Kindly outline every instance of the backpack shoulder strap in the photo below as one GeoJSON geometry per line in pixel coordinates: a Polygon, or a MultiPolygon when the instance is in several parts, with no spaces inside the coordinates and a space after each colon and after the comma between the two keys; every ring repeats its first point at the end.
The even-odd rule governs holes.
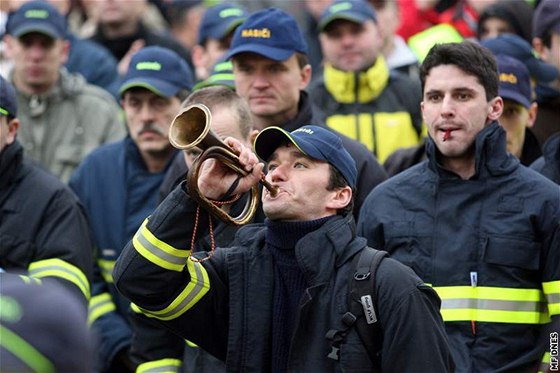
{"type": "Polygon", "coordinates": [[[380,325],[377,318],[378,307],[377,300],[377,296],[375,292],[375,284],[376,272],[381,262],[389,253],[377,250],[367,247],[358,254],[357,264],[354,265],[355,271],[353,276],[350,280],[348,299],[351,314],[356,316],[356,325],[357,331],[372,361],[376,366],[380,366],[380,355],[382,343],[382,337],[380,325]]]}

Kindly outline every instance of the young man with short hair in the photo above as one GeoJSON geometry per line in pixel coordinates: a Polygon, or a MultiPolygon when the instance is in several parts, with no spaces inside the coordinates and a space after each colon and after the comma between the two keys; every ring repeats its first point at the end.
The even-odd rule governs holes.
{"type": "Polygon", "coordinates": [[[393,177],[372,192],[363,206],[358,224],[358,233],[367,238],[369,244],[388,251],[396,259],[409,266],[437,291],[442,300],[441,312],[458,372],[517,371],[536,371],[545,350],[541,334],[547,330],[547,322],[559,318],[560,278],[560,190],[557,185],[525,167],[511,154],[506,151],[506,132],[497,122],[503,111],[503,99],[498,95],[499,75],[495,58],[489,50],[472,42],[435,44],[420,67],[423,90],[422,114],[430,136],[427,145],[427,160],[393,177]]]}

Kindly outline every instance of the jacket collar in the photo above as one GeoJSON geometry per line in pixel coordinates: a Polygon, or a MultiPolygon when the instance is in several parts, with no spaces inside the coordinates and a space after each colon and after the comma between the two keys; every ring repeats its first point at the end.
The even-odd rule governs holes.
{"type": "MultiPolygon", "coordinates": [[[[518,166],[519,162],[516,157],[507,152],[506,147],[506,131],[495,121],[478,133],[475,140],[475,175],[470,179],[481,179],[510,173],[518,166]]],[[[429,168],[440,177],[451,178],[457,178],[455,174],[442,168],[437,161],[437,155],[441,154],[430,136],[426,148],[429,168]]]]}
{"type": "Polygon", "coordinates": [[[332,65],[327,63],[324,70],[324,77],[325,87],[338,102],[343,103],[367,103],[377,98],[383,91],[388,83],[390,74],[384,57],[380,55],[377,59],[374,65],[365,71],[360,72],[344,71],[336,69],[332,65]]]}
{"type": "MultiPolygon", "coordinates": [[[[338,216],[328,221],[318,229],[306,235],[296,244],[295,251],[298,262],[307,279],[309,286],[314,286],[328,281],[333,271],[340,267],[349,260],[360,250],[367,245],[367,241],[363,238],[356,236],[355,222],[352,213],[344,216],[338,216]]],[[[260,250],[265,247],[265,231],[264,224],[250,224],[238,230],[235,243],[244,246],[251,246],[258,249],[255,260],[262,260],[261,255],[270,255],[265,250],[260,250]]]]}
{"type": "Polygon", "coordinates": [[[321,228],[306,235],[295,246],[296,256],[310,286],[316,285],[328,281],[331,275],[333,270],[340,267],[356,254],[361,249],[367,245],[366,239],[356,237],[356,228],[352,213],[344,216],[338,216],[325,223],[321,228]]]}

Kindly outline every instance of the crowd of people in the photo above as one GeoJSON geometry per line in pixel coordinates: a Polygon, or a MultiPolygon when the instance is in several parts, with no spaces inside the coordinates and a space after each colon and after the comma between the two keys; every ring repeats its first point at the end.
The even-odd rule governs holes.
{"type": "Polygon", "coordinates": [[[560,290],[560,0],[238,0],[7,0],[0,2],[0,230],[0,370],[120,373],[260,371],[264,372],[552,372],[559,369],[560,290]],[[204,141],[182,150],[173,146],[179,136],[193,135],[184,125],[200,126],[233,152],[239,171],[214,156],[201,161],[204,141]],[[245,215],[257,189],[259,203],[244,225],[231,224],[220,217],[245,215]]]}

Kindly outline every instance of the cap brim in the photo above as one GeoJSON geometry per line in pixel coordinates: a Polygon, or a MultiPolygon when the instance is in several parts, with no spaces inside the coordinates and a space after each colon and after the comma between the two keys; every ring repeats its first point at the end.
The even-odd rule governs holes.
{"type": "Polygon", "coordinates": [[[122,84],[119,90],[119,94],[122,96],[124,92],[132,88],[144,88],[150,91],[159,96],[168,98],[174,96],[181,88],[167,82],[156,79],[144,78],[134,78],[127,81],[122,84]]]}
{"type": "Polygon", "coordinates": [[[531,105],[531,103],[525,96],[518,92],[513,90],[507,89],[499,89],[499,96],[503,99],[511,100],[516,102],[528,109],[531,105]]]}
{"type": "Polygon", "coordinates": [[[334,14],[325,18],[318,24],[317,28],[321,33],[327,26],[327,25],[336,20],[344,20],[356,23],[361,24],[371,18],[359,13],[352,12],[354,13],[344,13],[334,14]]]}
{"type": "Polygon", "coordinates": [[[229,51],[226,57],[227,61],[238,54],[245,53],[253,53],[258,54],[266,58],[279,62],[284,61],[291,57],[296,51],[294,50],[289,50],[267,46],[262,44],[244,44],[246,45],[241,45],[229,51]]]}
{"type": "Polygon", "coordinates": [[[276,149],[280,146],[287,143],[291,143],[304,154],[314,159],[321,160],[325,160],[325,158],[319,150],[315,146],[310,144],[306,141],[301,139],[297,140],[288,132],[279,127],[272,126],[266,128],[259,133],[255,139],[254,146],[255,153],[264,161],[268,161],[276,149]]]}
{"type": "Polygon", "coordinates": [[[557,69],[552,65],[546,63],[536,58],[526,61],[526,65],[531,75],[539,82],[547,83],[552,81],[557,78],[559,73],[557,69]]]}
{"type": "Polygon", "coordinates": [[[48,36],[54,39],[60,39],[64,37],[54,28],[50,25],[46,24],[34,24],[32,25],[24,25],[20,27],[15,30],[13,30],[12,35],[17,38],[30,33],[34,32],[43,34],[48,36]]]}

